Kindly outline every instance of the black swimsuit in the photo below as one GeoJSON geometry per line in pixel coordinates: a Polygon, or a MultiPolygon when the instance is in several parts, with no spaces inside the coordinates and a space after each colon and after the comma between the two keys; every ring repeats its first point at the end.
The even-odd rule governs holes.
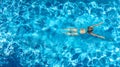
{"type": "Polygon", "coordinates": [[[92,33],[93,29],[93,27],[89,26],[87,31],[89,34],[92,33]]]}

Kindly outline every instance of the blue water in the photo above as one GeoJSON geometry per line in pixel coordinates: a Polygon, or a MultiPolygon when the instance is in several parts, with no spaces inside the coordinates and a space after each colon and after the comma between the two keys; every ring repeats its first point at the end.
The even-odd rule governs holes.
{"type": "Polygon", "coordinates": [[[120,0],[0,0],[0,67],[120,67],[120,0]],[[94,28],[94,32],[97,34],[104,36],[107,39],[102,39],[95,37],[92,36],[88,34],[80,34],[77,36],[69,36],[65,34],[63,34],[64,28],[68,28],[70,27],[79,29],[81,28],[85,28],[85,29],[89,26],[99,23],[99,22],[103,22],[103,24],[99,26],[94,28]]]}

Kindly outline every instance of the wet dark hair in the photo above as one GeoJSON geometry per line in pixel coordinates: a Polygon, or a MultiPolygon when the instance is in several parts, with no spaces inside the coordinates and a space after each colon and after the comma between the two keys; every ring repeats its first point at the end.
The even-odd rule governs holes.
{"type": "Polygon", "coordinates": [[[93,29],[93,27],[89,26],[87,31],[89,34],[92,33],[93,29]]]}

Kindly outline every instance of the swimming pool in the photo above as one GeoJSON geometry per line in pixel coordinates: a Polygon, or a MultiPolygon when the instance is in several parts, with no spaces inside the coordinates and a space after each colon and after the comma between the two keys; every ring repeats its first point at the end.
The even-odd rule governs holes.
{"type": "Polygon", "coordinates": [[[75,0],[77,1],[71,0],[0,0],[0,67],[120,67],[120,4],[120,0],[75,0]],[[95,27],[94,32],[100,35],[104,35],[106,39],[102,39],[95,37],[92,36],[88,34],[80,34],[77,36],[70,36],[63,34],[64,28],[68,28],[70,27],[79,29],[82,28],[86,28],[91,25],[99,23],[99,22],[103,22],[102,26],[95,27]]]}

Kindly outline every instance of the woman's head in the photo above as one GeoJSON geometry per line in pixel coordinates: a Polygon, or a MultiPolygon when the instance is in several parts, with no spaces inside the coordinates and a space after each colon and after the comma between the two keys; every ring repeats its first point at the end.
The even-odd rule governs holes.
{"type": "Polygon", "coordinates": [[[81,30],[80,28],[80,34],[85,34],[86,32],[86,30],[82,28],[81,30]]]}

